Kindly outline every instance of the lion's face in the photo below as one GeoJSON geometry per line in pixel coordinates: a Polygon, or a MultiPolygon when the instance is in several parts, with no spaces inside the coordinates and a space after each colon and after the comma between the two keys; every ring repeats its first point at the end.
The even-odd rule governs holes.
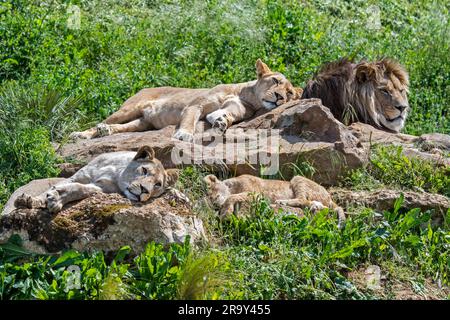
{"type": "Polygon", "coordinates": [[[407,88],[401,85],[399,81],[396,78],[392,79],[387,78],[377,86],[375,93],[376,105],[379,112],[379,122],[385,127],[398,133],[403,127],[409,110],[409,106],[407,96],[407,88]]]}
{"type": "Polygon", "coordinates": [[[369,83],[371,93],[375,110],[374,118],[378,120],[379,124],[388,129],[393,131],[398,132],[403,128],[409,109],[409,105],[407,96],[408,88],[408,78],[407,74],[398,63],[386,59],[375,63],[363,63],[358,66],[356,76],[360,83],[369,83]]]}
{"type": "Polygon", "coordinates": [[[208,187],[208,191],[207,193],[210,200],[215,207],[220,207],[225,203],[226,199],[230,196],[230,192],[228,187],[214,175],[209,175],[204,178],[204,180],[208,187]]]}
{"type": "Polygon", "coordinates": [[[258,79],[255,86],[255,95],[259,106],[269,110],[273,109],[291,100],[299,98],[298,90],[293,87],[293,86],[286,78],[283,74],[271,71],[268,66],[258,59],[256,65],[258,79]]]}
{"type": "Polygon", "coordinates": [[[124,192],[127,198],[131,200],[144,202],[152,198],[160,196],[165,190],[167,186],[167,175],[161,162],[154,157],[154,153],[152,149],[148,147],[141,147],[133,160],[122,173],[121,178],[121,188],[124,192]]]}

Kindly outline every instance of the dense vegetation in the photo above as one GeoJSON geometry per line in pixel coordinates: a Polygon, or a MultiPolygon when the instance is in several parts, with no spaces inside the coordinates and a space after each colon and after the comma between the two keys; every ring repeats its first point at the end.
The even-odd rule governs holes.
{"type": "MultiPolygon", "coordinates": [[[[224,1],[80,0],[5,0],[0,3],[0,210],[14,189],[33,179],[58,175],[58,158],[51,143],[65,141],[71,131],[84,128],[104,118],[118,108],[124,100],[143,87],[168,85],[190,87],[205,87],[220,83],[246,81],[254,78],[254,62],[260,57],[275,70],[283,72],[297,86],[303,86],[322,63],[346,56],[356,59],[390,56],[402,62],[410,73],[411,85],[409,98],[412,110],[404,132],[414,134],[433,132],[450,133],[450,65],[448,57],[450,50],[450,4],[444,0],[396,1],[286,1],[228,0],[224,1]],[[81,18],[79,27],[76,20],[78,8],[81,18]]],[[[382,213],[358,207],[343,230],[337,230],[335,221],[324,218],[326,211],[315,217],[296,218],[288,215],[274,215],[263,199],[254,203],[255,218],[219,223],[203,197],[202,172],[189,168],[184,171],[180,184],[190,196],[199,200],[198,212],[202,215],[216,244],[197,250],[188,245],[173,245],[168,251],[153,243],[138,257],[129,256],[125,247],[114,259],[98,253],[89,255],[70,251],[60,256],[31,256],[21,250],[18,238],[0,249],[0,298],[7,298],[231,298],[357,298],[390,297],[394,290],[380,294],[363,290],[352,275],[370,264],[378,264],[389,273],[389,288],[395,288],[398,281],[409,284],[415,293],[424,296],[430,295],[430,281],[437,285],[449,284],[450,234],[448,220],[441,227],[431,224],[431,213],[414,210],[403,212],[397,207],[382,213]],[[70,289],[69,265],[79,266],[81,274],[81,289],[70,289]]],[[[449,170],[437,169],[429,163],[408,161],[400,155],[399,149],[375,149],[370,166],[353,172],[344,183],[354,188],[369,189],[386,185],[405,189],[418,188],[450,196],[449,170]]]]}

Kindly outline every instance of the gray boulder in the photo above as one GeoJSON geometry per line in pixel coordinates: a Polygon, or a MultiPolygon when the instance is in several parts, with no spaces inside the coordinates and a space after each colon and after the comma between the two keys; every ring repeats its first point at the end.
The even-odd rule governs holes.
{"type": "MultiPolygon", "coordinates": [[[[106,252],[116,250],[128,244],[136,254],[145,250],[146,244],[152,241],[164,244],[181,243],[189,236],[191,243],[196,244],[207,240],[203,226],[202,221],[192,214],[189,203],[175,190],[170,190],[160,197],[144,204],[134,203],[118,194],[107,194],[99,193],[81,201],[68,205],[58,214],[52,215],[45,209],[15,209],[0,217],[0,243],[6,243],[11,236],[17,234],[22,238],[25,249],[37,253],[54,253],[66,249],[74,249],[82,251],[101,250],[106,252]]],[[[37,183],[42,187],[47,186],[47,181],[35,181],[31,183],[36,190],[37,183]]]]}

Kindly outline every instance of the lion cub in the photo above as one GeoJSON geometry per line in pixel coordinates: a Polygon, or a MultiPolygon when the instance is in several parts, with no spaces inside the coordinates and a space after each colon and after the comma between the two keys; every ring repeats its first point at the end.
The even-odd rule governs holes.
{"type": "Polygon", "coordinates": [[[176,173],[168,173],[164,168],[160,161],[156,159],[153,149],[147,146],[140,148],[137,152],[125,151],[106,153],[95,158],[71,177],[57,184],[43,193],[37,196],[32,196],[24,193],[15,200],[15,207],[20,208],[46,208],[52,213],[56,213],[62,210],[64,205],[71,202],[84,199],[97,192],[112,193],[120,193],[126,196],[129,200],[144,202],[152,198],[160,196],[174,180],[176,173]]]}
{"type": "Polygon", "coordinates": [[[334,203],[330,195],[325,188],[307,178],[300,176],[293,177],[290,181],[274,180],[268,180],[249,175],[243,175],[225,180],[221,182],[215,175],[208,175],[204,179],[208,187],[208,196],[214,205],[220,207],[220,217],[224,218],[232,213],[236,204],[250,200],[252,192],[261,194],[277,204],[287,206],[304,208],[308,207],[312,212],[316,212],[328,207],[336,211],[338,215],[339,225],[345,220],[345,215],[343,209],[334,203]]]}

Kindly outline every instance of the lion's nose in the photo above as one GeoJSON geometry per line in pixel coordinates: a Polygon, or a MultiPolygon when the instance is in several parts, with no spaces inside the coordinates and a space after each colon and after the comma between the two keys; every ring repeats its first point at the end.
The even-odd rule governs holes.
{"type": "Polygon", "coordinates": [[[404,105],[398,105],[394,107],[401,112],[402,112],[408,107],[404,105]]]}

